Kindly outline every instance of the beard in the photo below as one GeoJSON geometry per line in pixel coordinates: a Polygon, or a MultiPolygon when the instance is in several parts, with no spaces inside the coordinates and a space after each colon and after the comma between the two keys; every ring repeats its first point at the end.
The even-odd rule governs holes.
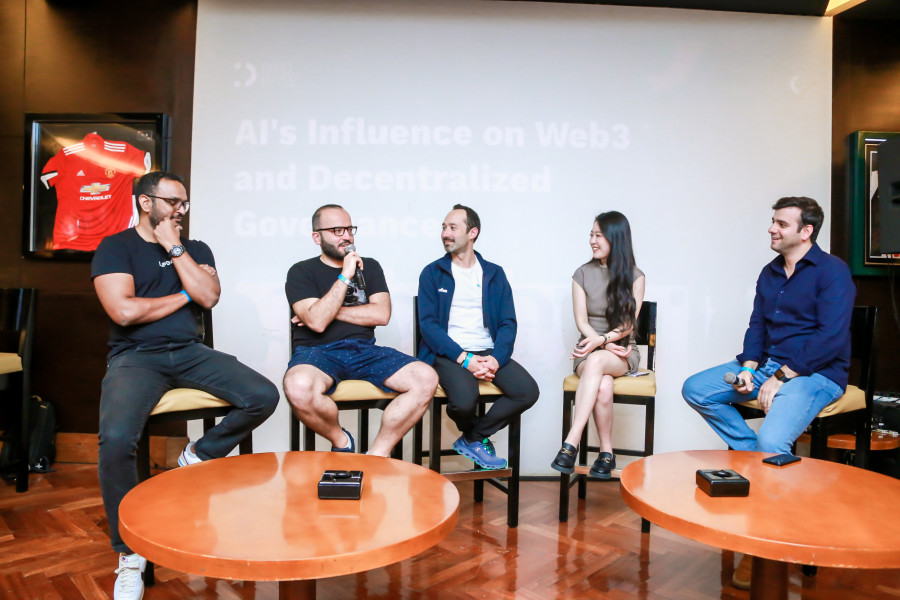
{"type": "Polygon", "coordinates": [[[343,248],[338,245],[333,245],[321,238],[321,246],[323,254],[338,261],[343,261],[346,254],[343,248]]]}

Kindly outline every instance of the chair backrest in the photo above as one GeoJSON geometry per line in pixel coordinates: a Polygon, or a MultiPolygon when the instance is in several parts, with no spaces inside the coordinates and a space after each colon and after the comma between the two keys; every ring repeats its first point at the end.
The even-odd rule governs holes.
{"type": "Polygon", "coordinates": [[[637,345],[647,345],[647,368],[652,371],[655,371],[655,354],[656,340],[657,318],[657,303],[654,301],[643,301],[640,310],[634,333],[637,345]]]}
{"type": "Polygon", "coordinates": [[[214,348],[212,313],[211,309],[201,309],[197,311],[197,319],[201,332],[201,336],[204,344],[210,348],[214,348]]]}
{"type": "Polygon", "coordinates": [[[875,337],[877,314],[877,307],[871,306],[854,306],[851,321],[851,359],[858,361],[859,371],[859,380],[858,387],[866,392],[866,406],[871,408],[873,400],[874,390],[876,354],[875,343],[875,337]]]}
{"type": "Polygon", "coordinates": [[[37,290],[29,288],[2,288],[0,292],[0,352],[15,352],[21,357],[24,370],[30,366],[34,334],[34,320],[37,290]]]}

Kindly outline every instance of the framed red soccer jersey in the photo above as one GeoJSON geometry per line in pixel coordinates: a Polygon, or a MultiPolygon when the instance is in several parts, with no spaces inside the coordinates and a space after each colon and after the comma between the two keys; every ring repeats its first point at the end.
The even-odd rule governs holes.
{"type": "Polygon", "coordinates": [[[132,192],[134,178],[150,171],[151,165],[151,154],[124,142],[108,141],[95,133],[89,133],[82,141],[63,148],[46,163],[40,179],[48,189],[52,187],[56,188],[57,204],[53,234],[53,249],[65,249],[93,251],[104,237],[134,226],[136,214],[132,192]]]}

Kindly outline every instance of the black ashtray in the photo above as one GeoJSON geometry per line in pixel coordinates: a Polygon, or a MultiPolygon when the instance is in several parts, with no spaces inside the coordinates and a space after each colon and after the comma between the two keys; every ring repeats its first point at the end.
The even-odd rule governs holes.
{"type": "Polygon", "coordinates": [[[331,470],[325,470],[318,484],[318,499],[346,499],[359,500],[361,495],[361,491],[363,472],[359,471],[331,470]]]}
{"type": "Polygon", "coordinates": [[[697,486],[707,494],[714,497],[741,497],[749,495],[749,488],[750,484],[748,480],[733,470],[727,469],[710,469],[706,470],[697,470],[696,475],[696,480],[697,486]]]}

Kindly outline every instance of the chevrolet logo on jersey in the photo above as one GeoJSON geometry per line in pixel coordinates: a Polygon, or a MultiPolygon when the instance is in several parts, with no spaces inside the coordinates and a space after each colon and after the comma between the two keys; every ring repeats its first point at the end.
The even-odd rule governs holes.
{"type": "Polygon", "coordinates": [[[110,190],[110,184],[92,183],[93,184],[82,186],[79,193],[86,194],[96,195],[110,190]]]}

